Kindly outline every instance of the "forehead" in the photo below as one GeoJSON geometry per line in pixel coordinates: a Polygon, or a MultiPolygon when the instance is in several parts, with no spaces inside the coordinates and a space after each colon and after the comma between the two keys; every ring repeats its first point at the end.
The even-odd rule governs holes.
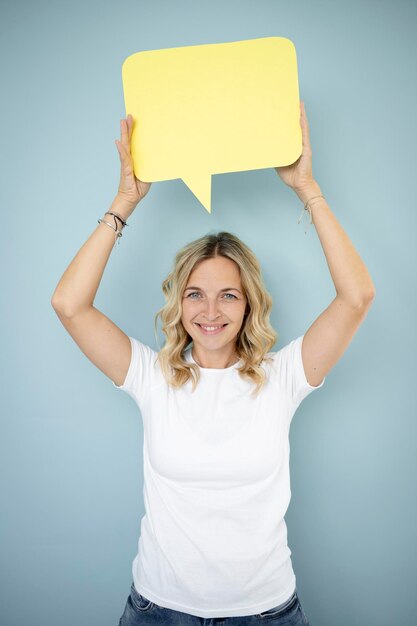
{"type": "Polygon", "coordinates": [[[206,259],[198,264],[191,273],[187,284],[195,284],[196,281],[205,282],[222,281],[220,282],[226,281],[228,284],[232,282],[237,285],[240,285],[240,272],[236,263],[228,258],[222,257],[217,257],[210,259],[206,259]]]}

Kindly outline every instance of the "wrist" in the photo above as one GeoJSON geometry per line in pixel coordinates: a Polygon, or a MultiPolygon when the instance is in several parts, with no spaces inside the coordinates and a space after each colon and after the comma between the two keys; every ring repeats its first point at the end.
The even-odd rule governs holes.
{"type": "Polygon", "coordinates": [[[321,195],[322,193],[321,189],[319,185],[315,180],[302,187],[293,189],[303,204],[306,204],[308,200],[317,195],[321,195]]]}
{"type": "Polygon", "coordinates": [[[117,213],[126,221],[130,217],[138,203],[134,204],[129,203],[126,199],[118,195],[117,194],[113,201],[109,210],[117,213]]]}

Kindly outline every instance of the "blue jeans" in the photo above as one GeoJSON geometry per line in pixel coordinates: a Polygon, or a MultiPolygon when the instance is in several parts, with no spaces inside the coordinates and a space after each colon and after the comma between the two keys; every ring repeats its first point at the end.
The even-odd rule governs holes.
{"type": "Polygon", "coordinates": [[[138,592],[132,582],[130,594],[127,599],[124,611],[118,626],[140,626],[150,625],[195,626],[258,626],[262,624],[274,626],[311,626],[303,610],[296,589],[290,598],[284,603],[255,615],[231,617],[204,618],[162,607],[151,601],[138,592]]]}

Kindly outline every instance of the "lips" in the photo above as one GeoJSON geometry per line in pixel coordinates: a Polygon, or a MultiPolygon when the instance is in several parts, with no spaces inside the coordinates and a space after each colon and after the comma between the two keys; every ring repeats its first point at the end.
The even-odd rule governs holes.
{"type": "Polygon", "coordinates": [[[223,325],[204,325],[197,323],[195,323],[200,329],[202,333],[208,335],[217,334],[221,332],[228,324],[227,323],[223,325]]]}

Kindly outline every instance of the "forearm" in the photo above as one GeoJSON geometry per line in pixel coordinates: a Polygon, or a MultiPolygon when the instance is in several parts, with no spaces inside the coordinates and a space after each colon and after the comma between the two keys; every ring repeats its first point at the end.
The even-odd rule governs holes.
{"type": "MultiPolygon", "coordinates": [[[[347,235],[331,210],[326,200],[318,197],[309,204],[312,212],[312,220],[322,246],[337,294],[345,300],[354,306],[360,306],[372,299],[375,293],[375,289],[372,280],[364,263],[347,235]]],[[[303,205],[311,198],[318,195],[324,195],[317,182],[302,190],[295,190],[303,205]]],[[[310,221],[310,216],[306,210],[306,216],[310,221]]]]}
{"type": "MultiPolygon", "coordinates": [[[[61,311],[65,316],[70,316],[93,305],[94,300],[111,252],[115,244],[116,232],[103,222],[101,222],[80,249],[65,271],[58,284],[51,299],[51,303],[54,309],[61,311]]],[[[116,197],[108,210],[117,213],[126,221],[133,210],[116,197]]],[[[102,218],[113,225],[115,217],[103,214],[102,218]]],[[[116,220],[118,231],[121,227],[120,221],[116,220]]]]}

